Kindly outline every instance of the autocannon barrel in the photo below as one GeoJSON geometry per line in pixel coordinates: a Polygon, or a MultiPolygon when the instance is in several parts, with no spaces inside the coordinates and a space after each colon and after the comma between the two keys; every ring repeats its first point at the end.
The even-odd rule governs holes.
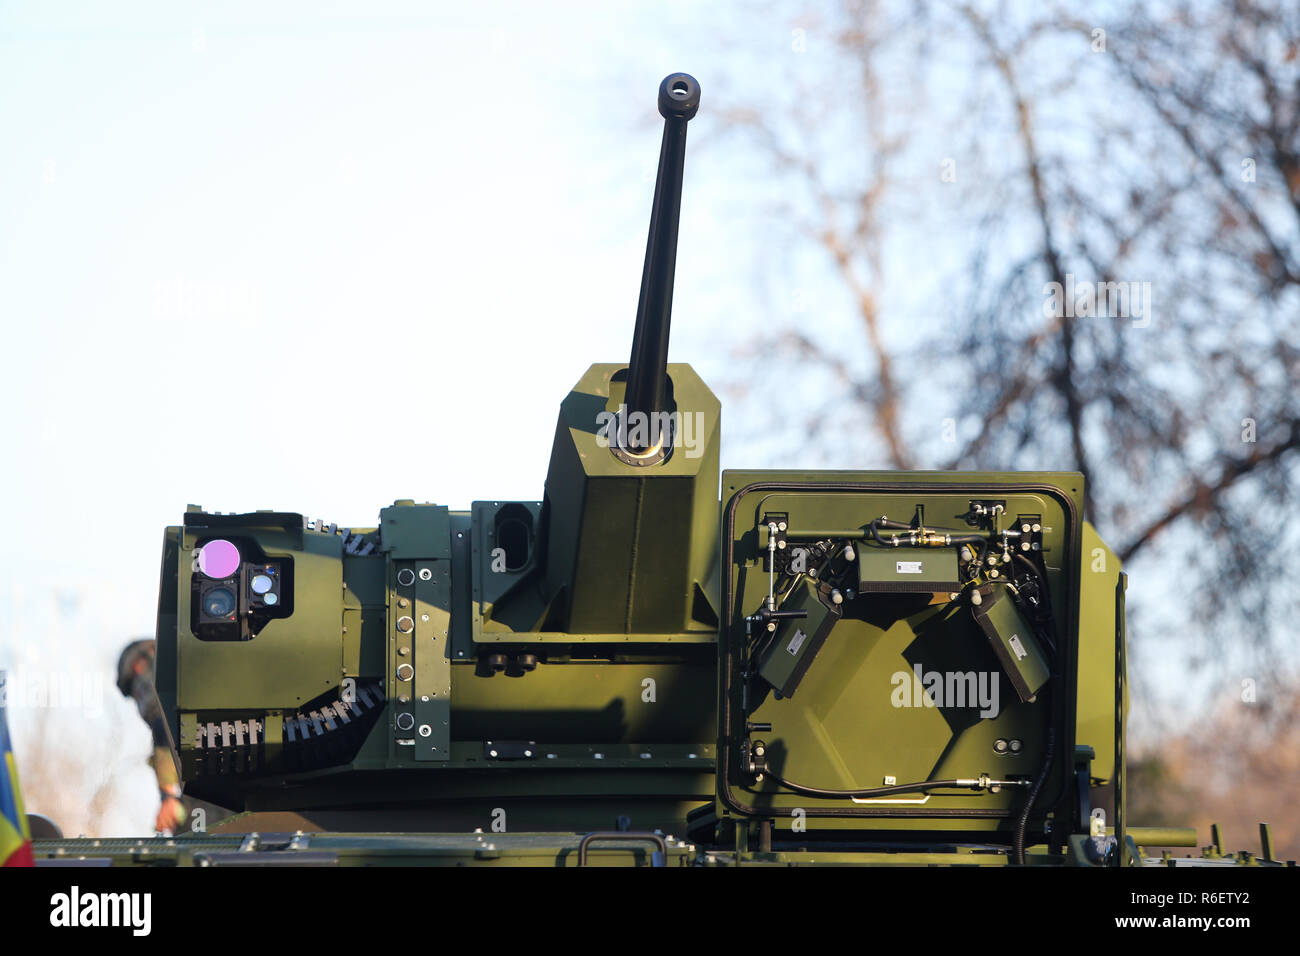
{"type": "Polygon", "coordinates": [[[666,369],[684,165],[687,123],[697,112],[700,100],[700,86],[694,78],[684,73],[675,73],[665,78],[659,87],[658,108],[665,120],[627,381],[626,402],[629,412],[650,416],[667,410],[667,378],[666,369]]]}

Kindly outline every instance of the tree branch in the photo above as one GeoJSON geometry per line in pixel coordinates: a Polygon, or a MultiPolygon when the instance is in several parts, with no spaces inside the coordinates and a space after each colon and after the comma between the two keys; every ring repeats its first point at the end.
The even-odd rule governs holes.
{"type": "Polygon", "coordinates": [[[1276,444],[1257,449],[1249,455],[1225,465],[1216,480],[1211,483],[1195,481],[1190,492],[1170,506],[1159,518],[1149,524],[1119,551],[1120,560],[1126,562],[1177,520],[1190,513],[1207,511],[1214,506],[1224,493],[1240,480],[1261,468],[1277,462],[1288,452],[1300,447],[1300,420],[1291,420],[1287,437],[1276,444]]]}

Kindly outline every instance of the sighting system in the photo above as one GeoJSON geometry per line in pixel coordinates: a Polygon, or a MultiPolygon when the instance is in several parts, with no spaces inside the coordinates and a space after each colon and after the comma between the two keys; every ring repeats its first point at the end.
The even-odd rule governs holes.
{"type": "Polygon", "coordinates": [[[1083,518],[1084,478],[1076,473],[719,470],[720,402],[689,365],[667,362],[687,129],[701,102],[698,82],[678,72],[659,86],[663,136],[629,361],[592,365],[560,404],[544,490],[538,501],[475,501],[465,510],[402,499],[380,510],[374,527],[343,527],[282,511],[224,515],[193,507],[165,533],[158,621],[158,688],[176,743],[187,794],[243,811],[234,830],[399,831],[426,836],[490,833],[503,853],[526,833],[550,864],[571,858],[565,839],[598,830],[695,863],[752,859],[878,862],[1099,862],[1125,846],[1122,796],[1124,578],[1117,559],[1083,518]],[[1098,829],[1092,802],[1106,799],[1118,831],[1098,829]]]}

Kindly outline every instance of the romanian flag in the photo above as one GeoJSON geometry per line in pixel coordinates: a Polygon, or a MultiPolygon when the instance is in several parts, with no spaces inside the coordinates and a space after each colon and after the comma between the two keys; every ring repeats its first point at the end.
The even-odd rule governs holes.
{"type": "Polygon", "coordinates": [[[33,855],[29,831],[18,782],[16,763],[10,745],[3,694],[4,676],[0,671],[0,844],[0,866],[34,866],[33,855]]]}

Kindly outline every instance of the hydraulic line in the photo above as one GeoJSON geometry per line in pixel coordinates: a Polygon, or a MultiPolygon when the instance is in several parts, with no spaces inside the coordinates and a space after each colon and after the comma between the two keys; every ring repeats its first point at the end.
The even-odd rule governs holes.
{"type": "Polygon", "coordinates": [[[1027,786],[1030,781],[1018,781],[993,780],[986,777],[966,779],[953,779],[902,784],[857,790],[831,790],[806,786],[789,781],[769,771],[764,771],[763,775],[770,778],[788,790],[807,796],[831,798],[864,798],[886,796],[895,794],[919,792],[931,789],[970,789],[981,790],[993,786],[1027,786]]]}
{"type": "Polygon", "coordinates": [[[872,520],[869,525],[869,535],[877,543],[885,547],[897,547],[905,543],[911,546],[946,547],[967,544],[971,545],[985,543],[987,539],[981,534],[947,529],[926,527],[914,528],[910,525],[883,517],[872,520]],[[897,534],[887,541],[879,534],[882,529],[908,533],[906,538],[897,534]],[[942,536],[943,540],[924,540],[926,536],[942,536]]]}
{"type": "Polygon", "coordinates": [[[1016,825],[1014,846],[1015,862],[1023,865],[1025,861],[1025,843],[1028,820],[1034,804],[1050,772],[1053,762],[1055,747],[1054,726],[1049,722],[1048,726],[1046,751],[1042,768],[1032,787],[1016,825]]]}

